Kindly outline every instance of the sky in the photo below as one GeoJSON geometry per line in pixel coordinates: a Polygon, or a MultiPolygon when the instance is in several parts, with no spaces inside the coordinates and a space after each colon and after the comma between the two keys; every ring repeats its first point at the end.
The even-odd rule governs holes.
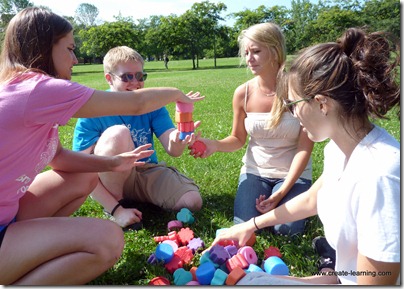
{"type": "MultiPolygon", "coordinates": [[[[62,16],[74,16],[76,10],[81,3],[88,3],[97,7],[99,11],[98,19],[102,21],[114,21],[113,17],[120,14],[124,17],[131,17],[135,20],[144,18],[148,18],[153,15],[166,16],[173,14],[179,16],[189,10],[195,2],[201,2],[204,0],[141,0],[143,1],[135,0],[84,0],[30,0],[30,2],[37,6],[48,6],[53,12],[62,16]]],[[[243,11],[246,9],[254,10],[261,5],[271,7],[276,5],[283,6],[287,8],[291,7],[291,1],[287,0],[211,0],[208,2],[215,3],[222,2],[227,6],[227,10],[221,14],[223,17],[231,13],[243,11]]],[[[225,23],[231,26],[233,23],[229,21],[225,23]]]]}

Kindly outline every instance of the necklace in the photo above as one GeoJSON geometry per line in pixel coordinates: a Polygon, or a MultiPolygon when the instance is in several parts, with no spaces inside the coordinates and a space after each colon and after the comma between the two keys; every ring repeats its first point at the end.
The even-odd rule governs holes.
{"type": "Polygon", "coordinates": [[[265,96],[270,97],[271,97],[275,95],[275,91],[268,94],[263,91],[260,86],[260,84],[257,78],[257,83],[258,87],[262,94],[263,93],[265,96]]]}

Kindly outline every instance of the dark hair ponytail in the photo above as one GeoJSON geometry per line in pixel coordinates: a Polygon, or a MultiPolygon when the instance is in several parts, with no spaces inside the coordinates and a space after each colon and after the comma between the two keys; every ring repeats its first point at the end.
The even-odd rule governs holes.
{"type": "Polygon", "coordinates": [[[367,35],[362,29],[352,28],[347,30],[343,36],[337,41],[344,53],[349,57],[352,62],[355,75],[355,84],[359,93],[365,98],[365,102],[367,114],[373,117],[385,118],[386,113],[392,108],[400,105],[400,88],[397,82],[397,74],[395,68],[398,62],[398,58],[394,61],[396,45],[392,44],[385,33],[379,32],[372,33],[367,35]]]}
{"type": "Polygon", "coordinates": [[[397,82],[395,69],[398,62],[392,59],[397,56],[391,53],[394,47],[382,33],[374,33],[367,35],[363,30],[356,28],[349,28],[337,42],[323,43],[309,47],[302,51],[292,63],[289,73],[289,78],[293,83],[294,90],[303,98],[309,98],[319,94],[332,98],[340,104],[339,115],[346,120],[362,120],[364,124],[370,117],[386,118],[386,113],[392,108],[400,105],[400,88],[397,82]]]}

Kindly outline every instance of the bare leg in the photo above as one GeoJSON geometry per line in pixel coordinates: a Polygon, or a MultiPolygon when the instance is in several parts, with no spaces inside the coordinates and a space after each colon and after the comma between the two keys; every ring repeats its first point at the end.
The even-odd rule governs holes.
{"type": "Polygon", "coordinates": [[[0,249],[0,284],[29,285],[69,285],[84,284],[92,280],[113,266],[119,258],[123,250],[124,242],[122,229],[111,221],[91,218],[76,218],[55,217],[51,218],[39,218],[17,222],[9,226],[0,249]]]}
{"type": "MultiPolygon", "coordinates": [[[[99,155],[106,156],[110,156],[133,150],[135,148],[131,136],[130,132],[126,126],[120,125],[116,125],[111,127],[104,131],[104,132],[98,141],[96,146],[94,150],[94,154],[99,155]]],[[[122,199],[124,183],[128,178],[132,171],[130,170],[125,172],[105,172],[99,173],[100,180],[105,188],[118,199],[122,199]]],[[[103,189],[99,187],[98,189],[103,189]]]]}
{"type": "Polygon", "coordinates": [[[189,191],[183,195],[178,201],[174,207],[173,210],[179,210],[183,208],[187,208],[191,211],[199,211],[202,207],[203,202],[199,192],[195,191],[189,191]]]}
{"type": "Polygon", "coordinates": [[[69,216],[80,207],[97,184],[98,180],[96,173],[68,173],[50,170],[40,174],[36,177],[26,193],[20,200],[20,207],[17,216],[17,220],[25,220],[35,218],[57,216],[69,216]]]}

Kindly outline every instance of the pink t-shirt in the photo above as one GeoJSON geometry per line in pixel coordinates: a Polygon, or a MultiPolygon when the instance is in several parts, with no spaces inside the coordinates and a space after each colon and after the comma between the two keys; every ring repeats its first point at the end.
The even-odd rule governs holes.
{"type": "Polygon", "coordinates": [[[54,157],[59,142],[58,125],[65,125],[72,116],[86,103],[95,90],[70,81],[57,79],[41,74],[32,72],[24,74],[24,81],[20,78],[0,87],[0,164],[1,168],[0,179],[0,225],[4,225],[10,222],[17,214],[19,200],[25,193],[37,174],[39,174],[54,157]]]}

